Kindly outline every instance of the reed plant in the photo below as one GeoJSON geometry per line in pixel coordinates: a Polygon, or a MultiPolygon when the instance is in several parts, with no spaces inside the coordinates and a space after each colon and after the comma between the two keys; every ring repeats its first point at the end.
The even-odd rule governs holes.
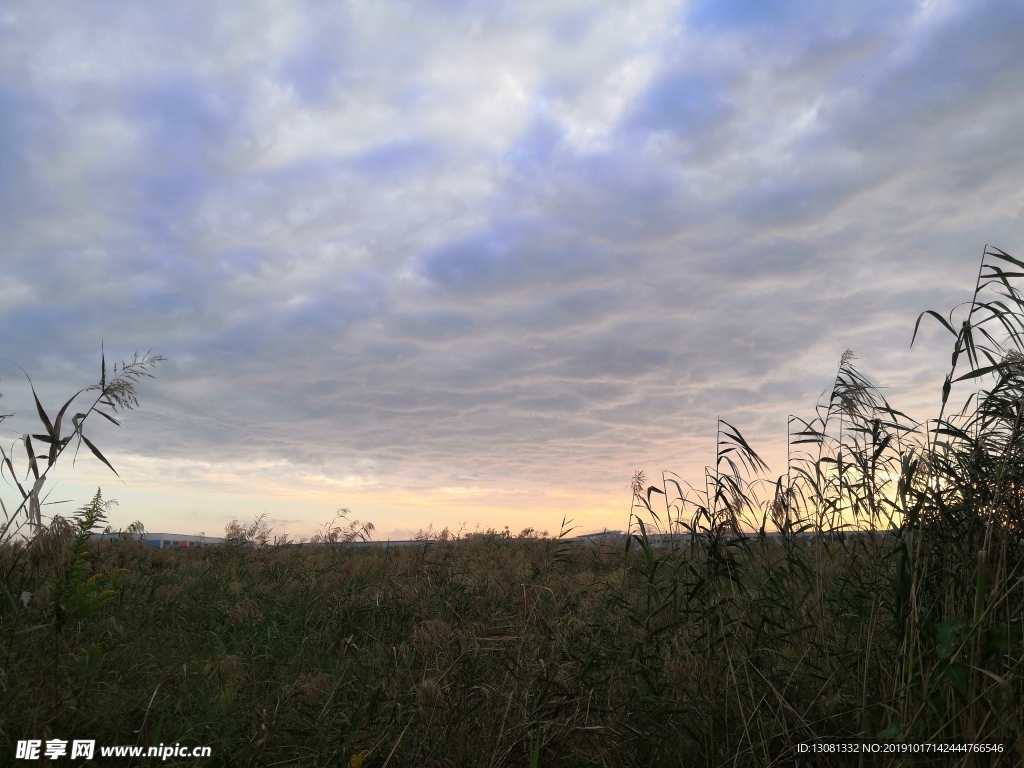
{"type": "MultiPolygon", "coordinates": [[[[0,509],[5,519],[0,527],[0,542],[9,542],[19,537],[26,528],[29,533],[38,533],[43,526],[41,508],[44,501],[42,490],[49,473],[70,444],[75,443],[75,457],[83,442],[89,451],[116,475],[116,471],[96,445],[85,435],[84,426],[93,415],[98,415],[117,426],[121,426],[116,414],[120,411],[130,410],[138,406],[136,387],[143,378],[152,378],[151,370],[165,358],[149,353],[144,355],[134,354],[131,360],[114,365],[112,376],[108,379],[105,352],[101,350],[101,374],[99,382],[80,389],[63,404],[52,418],[44,408],[27,373],[25,375],[32,393],[42,432],[22,435],[9,450],[0,445],[0,476],[17,489],[22,501],[11,511],[0,496],[0,509]],[[80,396],[96,393],[85,409],[71,416],[71,432],[65,433],[65,418],[80,396]],[[22,452],[26,470],[21,480],[13,461],[19,458],[17,448],[22,452]],[[40,443],[47,448],[37,448],[40,443]]],[[[13,415],[1,414],[0,422],[13,415]]]]}

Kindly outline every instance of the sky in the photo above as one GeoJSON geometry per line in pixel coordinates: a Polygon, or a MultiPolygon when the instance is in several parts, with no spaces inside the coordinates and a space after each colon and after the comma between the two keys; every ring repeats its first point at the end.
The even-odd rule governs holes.
{"type": "MultiPolygon", "coordinates": [[[[115,529],[140,519],[151,531],[221,535],[228,520],[264,515],[277,532],[296,538],[313,534],[341,508],[376,526],[376,539],[407,538],[424,529],[534,528],[557,533],[566,519],[581,532],[628,525],[632,473],[672,471],[697,481],[714,458],[717,417],[736,425],[779,475],[785,472],[787,416],[810,414],[847,348],[893,403],[919,418],[935,417],[951,344],[934,322],[910,345],[915,319],[926,308],[946,312],[969,298],[984,244],[1024,255],[1024,6],[1007,2],[573,1],[176,2],[11,4],[0,10],[0,393],[0,435],[8,452],[19,434],[39,431],[26,372],[48,411],[99,378],[101,342],[109,364],[149,350],[164,357],[119,428],[93,417],[84,429],[120,473],[117,478],[86,451],[54,468],[46,514],[66,514],[102,487],[115,529]]],[[[0,485],[7,506],[18,494],[0,485]]]]}

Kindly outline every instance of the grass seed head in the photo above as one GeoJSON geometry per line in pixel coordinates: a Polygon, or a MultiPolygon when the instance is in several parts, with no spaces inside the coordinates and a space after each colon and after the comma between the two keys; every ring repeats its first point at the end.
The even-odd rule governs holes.
{"type": "Polygon", "coordinates": [[[220,674],[227,680],[231,682],[237,681],[243,677],[245,673],[245,666],[241,659],[233,655],[225,655],[218,663],[217,668],[220,674]]]}
{"type": "Polygon", "coordinates": [[[75,537],[74,527],[63,517],[55,516],[49,525],[38,530],[29,546],[29,556],[34,565],[43,567],[52,573],[60,572],[66,569],[71,557],[70,549],[75,537]]]}
{"type": "Polygon", "coordinates": [[[425,677],[417,687],[416,694],[417,701],[423,708],[431,708],[442,704],[444,699],[443,691],[437,681],[425,677]]]}

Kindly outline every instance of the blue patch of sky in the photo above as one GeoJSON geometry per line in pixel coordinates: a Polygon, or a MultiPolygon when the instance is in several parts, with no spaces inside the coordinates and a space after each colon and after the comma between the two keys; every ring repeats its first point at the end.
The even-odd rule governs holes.
{"type": "Polygon", "coordinates": [[[170,164],[162,166],[160,170],[143,174],[133,182],[133,189],[141,195],[141,208],[135,211],[132,219],[151,235],[159,238],[172,237],[180,230],[183,214],[204,195],[211,185],[211,180],[205,172],[199,169],[170,164]]]}
{"type": "Polygon", "coordinates": [[[123,280],[131,287],[130,294],[138,303],[144,303],[146,296],[168,293],[184,297],[188,295],[191,305],[199,304],[211,288],[207,271],[200,257],[189,250],[175,248],[173,244],[161,242],[155,248],[152,243],[147,248],[135,249],[130,253],[120,252],[115,254],[114,259],[119,266],[119,280],[123,280]]]}
{"type": "Polygon", "coordinates": [[[584,156],[574,161],[575,188],[580,190],[571,208],[564,211],[562,216],[581,230],[616,238],[623,234],[645,237],[659,235],[658,228],[663,226],[675,200],[681,177],[679,168],[662,156],[655,164],[639,162],[634,155],[635,147],[629,136],[619,136],[625,151],[584,156]]]}
{"type": "Polygon", "coordinates": [[[180,266],[173,270],[153,268],[142,273],[143,283],[125,291],[131,300],[116,310],[121,316],[145,316],[156,317],[167,323],[183,321],[191,327],[191,320],[211,311],[218,312],[210,303],[215,297],[216,289],[203,279],[196,269],[180,266]],[[159,275],[155,281],[153,275],[159,275]]]}
{"type": "Polygon", "coordinates": [[[495,222],[489,230],[458,240],[420,257],[418,265],[421,274],[443,290],[461,293],[490,293],[521,289],[528,286],[544,285],[585,274],[591,267],[593,252],[584,244],[566,242],[554,232],[548,232],[536,222],[517,220],[495,222]]]}
{"type": "Polygon", "coordinates": [[[360,307],[352,305],[346,298],[329,291],[320,291],[311,299],[280,317],[281,328],[286,331],[310,332],[332,330],[349,321],[359,319],[367,314],[360,307]]]}
{"type": "Polygon", "coordinates": [[[431,143],[421,140],[388,142],[354,154],[342,157],[310,157],[269,171],[253,174],[252,178],[265,182],[269,188],[287,193],[306,188],[335,184],[347,177],[367,176],[387,179],[418,171],[430,166],[440,160],[440,150],[431,143]]]}
{"type": "Polygon", "coordinates": [[[420,107],[429,102],[433,93],[433,89],[426,84],[419,82],[413,82],[402,85],[390,98],[389,102],[391,105],[400,109],[408,109],[420,107]]]}
{"type": "Polygon", "coordinates": [[[762,225],[777,225],[805,221],[819,217],[839,203],[848,189],[848,184],[813,177],[809,179],[795,178],[764,179],[739,195],[734,204],[737,212],[742,218],[752,223],[762,225]]]}
{"type": "Polygon", "coordinates": [[[986,14],[979,14],[944,25],[927,43],[908,67],[893,73],[892,86],[916,106],[925,107],[952,105],[969,97],[991,78],[1015,70],[1021,74],[1024,57],[1020,44],[1024,29],[1024,9],[1007,4],[986,14]]]}
{"type": "Polygon", "coordinates": [[[217,265],[220,272],[230,277],[241,275],[255,276],[260,271],[264,263],[264,257],[260,252],[250,249],[234,249],[219,253],[217,265]]]}
{"type": "Polygon", "coordinates": [[[519,411],[549,413],[567,415],[580,413],[589,406],[588,401],[576,394],[564,394],[552,396],[530,397],[515,398],[509,405],[511,409],[519,411]]]}
{"type": "Polygon", "coordinates": [[[422,5],[431,11],[463,16],[467,15],[478,18],[483,17],[489,17],[498,18],[507,13],[508,5],[498,0],[428,0],[422,5]]]}
{"type": "Polygon", "coordinates": [[[688,17],[689,25],[698,28],[722,30],[748,28],[788,21],[798,15],[803,7],[809,4],[800,0],[730,0],[726,2],[719,0],[701,0],[691,7],[688,17]]]}
{"type": "Polygon", "coordinates": [[[955,16],[932,28],[913,45],[910,55],[888,61],[876,56],[869,62],[872,78],[854,78],[852,72],[843,75],[846,84],[860,85],[857,96],[835,121],[838,137],[856,148],[885,147],[890,149],[904,144],[918,146],[931,131],[939,130],[943,116],[970,112],[976,100],[988,98],[994,89],[1006,90],[1013,82],[1024,85],[1024,54],[1018,42],[1024,34],[1024,9],[1007,4],[997,4],[963,18],[955,16]]]}
{"type": "Polygon", "coordinates": [[[304,292],[307,298],[292,308],[285,308],[268,318],[268,325],[273,322],[273,333],[275,337],[324,332],[335,334],[349,327],[377,316],[389,308],[381,275],[364,269],[356,269],[334,279],[331,287],[313,287],[304,292]]]}
{"type": "Polygon", "coordinates": [[[351,295],[354,303],[379,310],[387,308],[386,275],[376,270],[364,267],[350,270],[346,275],[346,292],[351,295]]]}
{"type": "Polygon", "coordinates": [[[475,328],[475,322],[471,314],[443,311],[441,312],[396,314],[391,318],[391,322],[401,336],[431,342],[446,342],[469,335],[475,328]]]}
{"type": "Polygon", "coordinates": [[[226,88],[214,87],[211,83],[179,75],[151,84],[136,94],[132,101],[133,115],[147,132],[152,144],[161,150],[165,159],[169,153],[192,158],[211,148],[217,148],[237,127],[237,119],[240,112],[237,100],[226,88]]]}
{"type": "Polygon", "coordinates": [[[17,220],[27,213],[46,207],[49,198],[42,185],[36,183],[32,176],[30,158],[34,154],[42,152],[47,127],[53,119],[42,100],[23,91],[0,86],[0,220],[17,220]]]}
{"type": "Polygon", "coordinates": [[[539,114],[530,123],[524,132],[504,154],[504,161],[514,168],[548,169],[563,140],[564,132],[556,122],[539,114]]]}
{"type": "MultiPolygon", "coordinates": [[[[51,302],[40,302],[14,309],[0,322],[0,341],[6,350],[18,350],[19,354],[31,355],[35,357],[51,354],[62,354],[61,350],[53,349],[78,331],[90,325],[83,318],[95,310],[78,303],[73,304],[59,303],[55,300],[51,302]],[[36,344],[25,344],[26,339],[48,339],[46,351],[36,350],[36,344]]],[[[18,364],[25,364],[19,359],[18,364]]]]}
{"type": "Polygon", "coordinates": [[[637,97],[620,125],[620,130],[663,131],[680,136],[690,135],[706,130],[728,114],[729,108],[721,84],[710,78],[682,72],[665,72],[655,78],[644,92],[637,97]]]}
{"type": "Polygon", "coordinates": [[[136,94],[131,104],[133,120],[146,137],[151,163],[139,170],[133,186],[141,195],[140,206],[133,217],[143,229],[160,238],[174,237],[190,209],[216,181],[209,169],[209,163],[239,127],[235,118],[241,111],[237,98],[207,82],[184,77],[175,77],[150,85],[136,94]]]}
{"type": "Polygon", "coordinates": [[[281,75],[306,103],[321,104],[329,99],[337,82],[339,67],[338,47],[344,42],[336,39],[310,39],[299,45],[295,51],[284,63],[281,69],[281,75]]]}
{"type": "Polygon", "coordinates": [[[422,257],[420,261],[420,270],[423,275],[438,285],[452,289],[473,289],[492,285],[500,281],[502,275],[510,270],[510,262],[515,259],[515,245],[508,237],[496,232],[483,232],[451,243],[422,257]]]}
{"type": "Polygon", "coordinates": [[[593,6],[574,10],[564,14],[550,24],[549,30],[553,38],[559,42],[568,45],[578,45],[592,28],[599,14],[599,6],[593,6]]]}
{"type": "Polygon", "coordinates": [[[374,148],[351,159],[348,166],[359,173],[374,176],[393,176],[414,170],[436,158],[436,149],[426,141],[415,140],[411,141],[394,142],[374,148]]]}
{"type": "Polygon", "coordinates": [[[156,287],[154,288],[144,288],[133,291],[133,297],[139,309],[146,312],[166,315],[180,313],[195,307],[197,297],[190,292],[175,289],[175,287],[156,287]]]}
{"type": "Polygon", "coordinates": [[[618,339],[598,339],[588,338],[571,345],[572,349],[567,349],[568,355],[553,367],[554,372],[567,378],[595,379],[604,377],[619,378],[634,378],[641,375],[670,367],[671,359],[669,352],[664,349],[636,344],[624,344],[618,339]]]}
{"type": "Polygon", "coordinates": [[[342,157],[328,157],[315,156],[298,160],[274,169],[254,172],[249,175],[249,179],[261,189],[268,191],[272,194],[284,197],[295,188],[308,187],[328,183],[339,176],[351,172],[351,159],[342,157]]]}
{"type": "MultiPolygon", "coordinates": [[[[538,108],[526,129],[502,156],[503,165],[517,183],[510,185],[506,193],[514,199],[505,203],[506,209],[520,203],[519,197],[546,199],[545,210],[564,224],[592,231],[618,228],[625,219],[648,223],[674,199],[679,181],[678,168],[660,161],[655,168],[637,157],[637,150],[647,129],[630,123],[629,115],[621,122],[613,137],[615,148],[612,152],[576,153],[564,141],[565,132],[559,124],[547,117],[544,109],[538,108]]],[[[570,262],[580,262],[569,256],[570,262]]]]}
{"type": "Polygon", "coordinates": [[[257,356],[269,337],[269,329],[263,324],[248,321],[234,324],[226,328],[216,329],[206,337],[194,338],[189,347],[191,353],[202,359],[216,359],[222,362],[241,362],[257,356]]]}
{"type": "Polygon", "coordinates": [[[421,349],[419,343],[415,344],[405,340],[398,342],[381,340],[365,345],[355,353],[359,361],[369,366],[384,366],[396,363],[404,363],[417,357],[421,349]]]}

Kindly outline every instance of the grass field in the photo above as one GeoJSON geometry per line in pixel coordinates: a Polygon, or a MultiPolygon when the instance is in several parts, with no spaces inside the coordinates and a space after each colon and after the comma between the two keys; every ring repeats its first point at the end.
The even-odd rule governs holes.
{"type": "MultiPolygon", "coordinates": [[[[810,419],[791,419],[788,471],[775,479],[737,429],[720,421],[717,457],[696,487],[666,472],[657,483],[635,474],[628,546],[580,546],[565,539],[500,534],[434,537],[414,547],[369,549],[350,546],[368,528],[336,526],[306,546],[273,546],[260,524],[231,526],[227,545],[184,551],[149,550],[131,541],[89,544],[107,514],[101,492],[75,515],[15,536],[10,522],[20,512],[31,525],[39,505],[26,488],[0,543],[0,760],[11,762],[17,739],[85,738],[109,745],[177,743],[212,747],[210,764],[240,766],[543,766],[1020,765],[1024,760],[1024,446],[1024,302],[1011,283],[1024,263],[987,248],[966,320],[959,326],[931,312],[956,340],[937,418],[921,424],[892,407],[845,353],[830,394],[810,419]],[[999,752],[800,753],[798,745],[839,741],[897,749],[900,744],[992,745],[999,752]],[[968,381],[973,393],[956,413],[948,400],[955,382],[968,381]],[[654,532],[669,535],[672,547],[651,547],[654,532]]],[[[39,406],[49,456],[28,456],[51,467],[69,441],[39,406]]]]}
{"type": "Polygon", "coordinates": [[[894,538],[802,539],[684,543],[679,551],[587,547],[565,542],[492,536],[387,550],[356,550],[346,547],[216,547],[187,551],[153,551],[133,543],[97,545],[66,596],[62,627],[52,621],[56,573],[70,566],[16,547],[3,550],[2,568],[16,600],[4,610],[3,748],[10,757],[15,737],[91,738],[105,744],[168,744],[211,745],[215,764],[232,765],[487,765],[762,765],[791,763],[798,742],[889,734],[889,739],[999,742],[1006,748],[1001,765],[1014,765],[1023,753],[1019,618],[992,622],[974,633],[969,621],[926,626],[915,644],[901,634],[894,538]],[[20,591],[33,592],[27,609],[16,607],[20,591]]]}

